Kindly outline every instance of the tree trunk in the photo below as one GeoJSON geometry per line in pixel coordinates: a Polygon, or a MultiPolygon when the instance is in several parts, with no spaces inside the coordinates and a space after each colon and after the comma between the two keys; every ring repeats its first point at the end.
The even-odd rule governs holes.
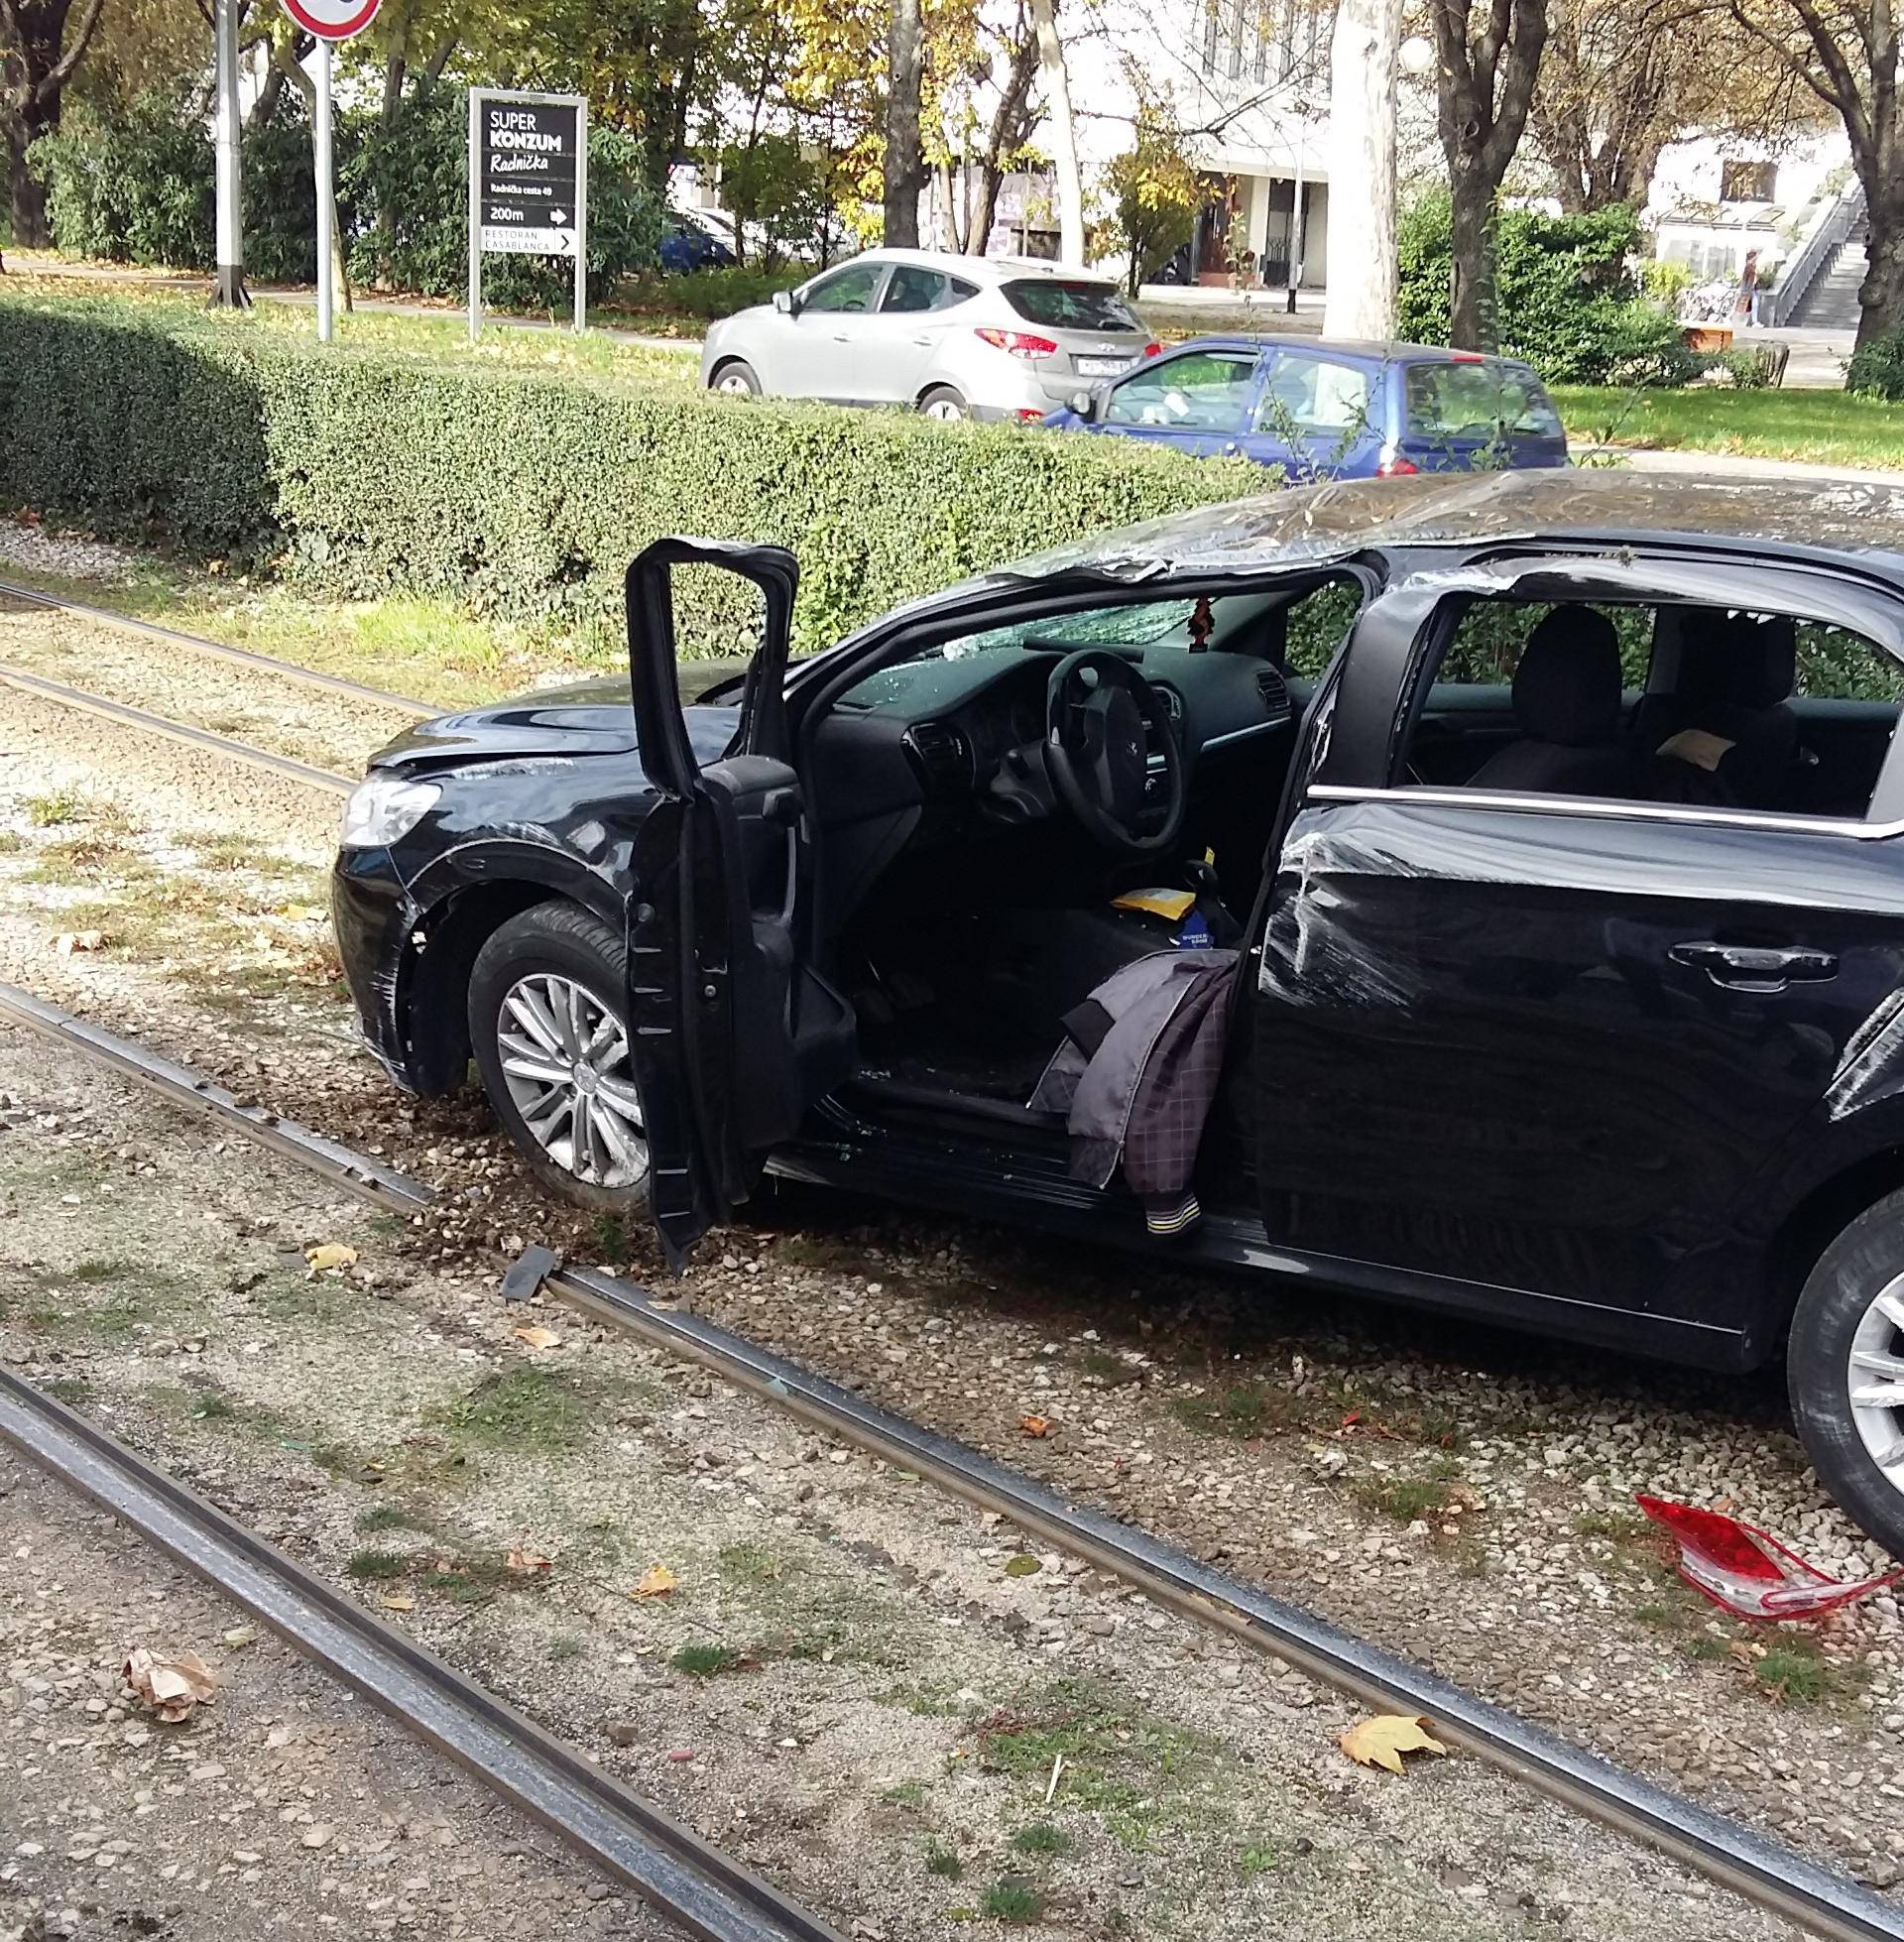
{"type": "Polygon", "coordinates": [[[24,114],[8,114],[6,132],[9,185],[9,208],[14,243],[21,248],[46,248],[51,242],[45,186],[29,171],[25,151],[40,134],[50,132],[50,125],[37,125],[30,110],[24,114]]]}
{"type": "Polygon", "coordinates": [[[394,53],[387,59],[380,118],[383,126],[388,129],[394,126],[402,107],[408,68],[406,58],[403,53],[394,53]]]}
{"type": "Polygon", "coordinates": [[[1029,0],[1039,54],[1040,69],[1051,120],[1051,137],[1060,229],[1060,261],[1082,267],[1086,259],[1081,180],[1076,134],[1063,48],[1055,20],[1054,0],[1029,0]]]}
{"type": "Polygon", "coordinates": [[[888,55],[889,82],[885,129],[883,241],[887,247],[918,247],[918,197],[921,175],[920,121],[923,48],[920,0],[892,0],[890,17],[888,55]]]}
{"type": "Polygon", "coordinates": [[[1854,343],[1857,348],[1904,326],[1904,194],[1895,189],[1874,201],[1867,196],[1868,237],[1867,250],[1869,268],[1859,290],[1860,310],[1854,343]]]}
{"type": "Polygon", "coordinates": [[[1491,240],[1491,189],[1479,170],[1458,168],[1451,181],[1451,222],[1452,286],[1450,342],[1453,347],[1471,350],[1493,349],[1488,340],[1493,321],[1491,240]]]}
{"type": "Polygon", "coordinates": [[[1323,329],[1325,336],[1384,340],[1394,337],[1397,300],[1396,243],[1396,87],[1401,25],[1401,0],[1340,0],[1331,49],[1330,197],[1332,206],[1357,212],[1350,246],[1332,251],[1323,329]]]}

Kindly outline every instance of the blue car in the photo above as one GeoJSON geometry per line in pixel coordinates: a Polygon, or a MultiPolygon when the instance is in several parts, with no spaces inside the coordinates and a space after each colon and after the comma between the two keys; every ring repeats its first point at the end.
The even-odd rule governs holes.
{"type": "Polygon", "coordinates": [[[1511,360],[1406,344],[1326,341],[1308,337],[1211,336],[1196,338],[1143,361],[1115,381],[1074,394],[1067,407],[1045,417],[1044,425],[1135,439],[1199,455],[1241,456],[1283,468],[1295,482],[1480,469],[1562,467],[1569,462],[1563,424],[1533,369],[1511,360]]]}
{"type": "Polygon", "coordinates": [[[670,273],[681,274],[701,269],[731,266],[738,260],[731,246],[699,223],[683,216],[671,218],[660,239],[658,257],[662,269],[670,273]]]}

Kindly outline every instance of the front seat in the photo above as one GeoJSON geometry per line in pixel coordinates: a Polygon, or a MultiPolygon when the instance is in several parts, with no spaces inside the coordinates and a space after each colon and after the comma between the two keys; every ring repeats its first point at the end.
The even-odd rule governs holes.
{"type": "Polygon", "coordinates": [[[1470,788],[1623,798],[1637,794],[1640,767],[1622,733],[1622,699],[1618,642],[1610,620],[1592,608],[1563,606],[1542,617],[1527,641],[1512,680],[1512,707],[1521,736],[1488,759],[1469,780],[1470,788]]]}
{"type": "Polygon", "coordinates": [[[1759,617],[1713,608],[1689,608],[1682,612],[1677,675],[1671,691],[1644,697],[1634,727],[1640,755],[1655,760],[1656,791],[1675,799],[1704,800],[1744,807],[1778,808],[1787,800],[1797,757],[1799,723],[1789,703],[1796,679],[1796,627],[1788,616],[1759,617]]]}

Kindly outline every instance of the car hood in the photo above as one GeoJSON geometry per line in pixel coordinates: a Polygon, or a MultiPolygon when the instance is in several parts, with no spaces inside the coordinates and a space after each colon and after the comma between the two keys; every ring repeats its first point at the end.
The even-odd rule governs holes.
{"type": "MultiPolygon", "coordinates": [[[[391,742],[373,758],[373,767],[419,771],[486,760],[636,753],[638,741],[627,677],[606,676],[559,688],[545,689],[424,721],[391,742]]],[[[720,759],[734,735],[739,711],[735,706],[699,705],[683,709],[692,751],[702,763],[720,759]]]]}

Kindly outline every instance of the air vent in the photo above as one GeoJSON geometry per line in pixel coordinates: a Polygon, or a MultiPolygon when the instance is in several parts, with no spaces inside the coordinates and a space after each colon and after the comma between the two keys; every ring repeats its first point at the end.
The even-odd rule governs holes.
{"type": "Polygon", "coordinates": [[[950,790],[970,788],[974,779],[971,747],[964,734],[954,725],[944,722],[924,722],[911,727],[903,737],[904,745],[930,788],[950,790]]]}
{"type": "Polygon", "coordinates": [[[1276,668],[1265,664],[1258,667],[1256,673],[1257,687],[1266,712],[1272,719],[1284,719],[1290,714],[1290,702],[1286,684],[1276,668]]]}

